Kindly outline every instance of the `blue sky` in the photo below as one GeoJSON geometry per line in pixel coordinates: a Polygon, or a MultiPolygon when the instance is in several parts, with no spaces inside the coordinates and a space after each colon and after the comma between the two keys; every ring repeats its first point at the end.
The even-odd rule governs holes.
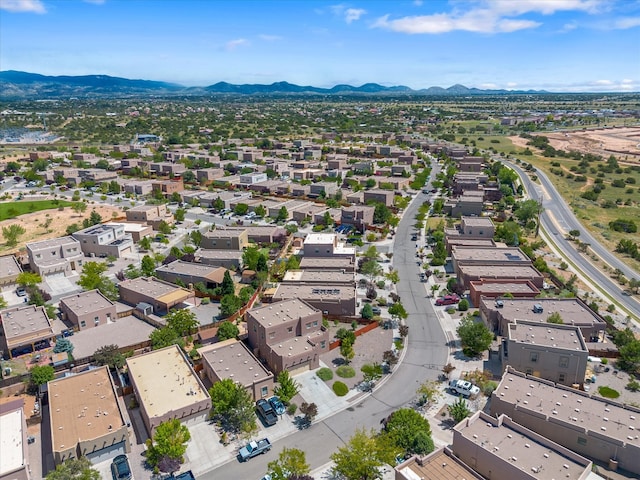
{"type": "Polygon", "coordinates": [[[273,1],[175,0],[0,0],[0,70],[19,70],[50,75],[100,74],[174,82],[190,86],[206,86],[223,80],[232,83],[269,83],[280,81],[323,87],[346,83],[357,86],[367,82],[423,88],[458,84],[481,88],[534,89],[574,92],[640,91],[640,0],[393,0],[334,2],[303,0],[273,1]]]}

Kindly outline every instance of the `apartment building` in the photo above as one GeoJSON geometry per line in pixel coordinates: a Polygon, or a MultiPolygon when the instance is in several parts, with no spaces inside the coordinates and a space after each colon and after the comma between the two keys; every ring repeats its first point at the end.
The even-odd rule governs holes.
{"type": "Polygon", "coordinates": [[[92,290],[65,297],[60,300],[59,307],[62,314],[62,319],[70,321],[77,329],[82,330],[95,327],[109,323],[116,320],[117,316],[116,309],[116,305],[102,294],[99,290],[92,290]]]}
{"type": "Polygon", "coordinates": [[[587,393],[519,372],[508,368],[496,390],[492,394],[489,413],[493,416],[506,415],[518,424],[560,445],[570,446],[572,451],[589,459],[603,462],[615,468],[620,468],[636,475],[640,475],[640,442],[637,433],[640,428],[640,408],[620,404],[610,399],[592,396],[587,393]]]}
{"type": "Polygon", "coordinates": [[[342,257],[355,258],[355,247],[347,247],[343,242],[339,242],[336,234],[311,233],[306,236],[303,247],[304,256],[308,258],[311,257],[342,257]]]}
{"type": "Polygon", "coordinates": [[[0,403],[0,451],[2,454],[0,457],[0,480],[29,480],[32,478],[29,463],[29,458],[27,434],[27,427],[24,409],[24,399],[18,398],[4,403],[0,403]]]}
{"type": "Polygon", "coordinates": [[[10,285],[16,283],[18,276],[22,273],[22,269],[20,265],[16,259],[13,255],[0,256],[0,286],[10,285]]]}
{"type": "Polygon", "coordinates": [[[300,299],[292,299],[252,309],[246,312],[245,317],[247,325],[249,343],[255,355],[260,359],[265,361],[269,367],[276,375],[283,370],[287,370],[292,373],[318,368],[320,355],[328,350],[330,340],[328,331],[322,325],[322,312],[300,299]]]}
{"type": "Polygon", "coordinates": [[[518,320],[508,325],[508,335],[502,342],[500,349],[500,357],[504,371],[508,365],[521,372],[568,386],[580,385],[584,383],[589,352],[579,327],[575,326],[523,321],[518,320]]]}
{"type": "Polygon", "coordinates": [[[132,252],[134,243],[131,235],[126,233],[126,229],[124,224],[117,224],[112,223],[96,225],[71,234],[79,243],[84,255],[92,257],[106,257],[111,255],[118,258],[123,256],[132,252]]]}
{"type": "Polygon", "coordinates": [[[94,464],[110,459],[119,454],[129,453],[131,443],[127,426],[117,396],[115,387],[107,366],[101,367],[50,381],[47,385],[51,428],[51,446],[56,466],[68,459],[84,456],[94,464]]]}
{"type": "Polygon", "coordinates": [[[42,276],[60,273],[64,273],[67,276],[75,273],[82,268],[84,258],[80,244],[77,239],[71,236],[66,236],[37,242],[31,242],[26,245],[30,266],[32,270],[42,276]]]}
{"type": "Polygon", "coordinates": [[[227,272],[227,268],[208,265],[199,263],[187,262],[180,260],[175,261],[165,265],[160,266],[156,270],[157,277],[167,282],[187,286],[201,283],[205,285],[207,289],[213,289],[221,285],[223,281],[225,272],[227,272]]]}
{"type": "Polygon", "coordinates": [[[211,231],[205,232],[202,236],[200,247],[204,249],[227,250],[242,251],[245,247],[249,246],[249,239],[247,229],[216,229],[211,231]]]}
{"type": "Polygon", "coordinates": [[[201,423],[207,419],[211,406],[211,400],[206,389],[179,347],[175,345],[126,359],[127,365],[132,386],[140,407],[140,412],[149,435],[153,436],[155,430],[160,423],[172,419],[178,419],[182,424],[191,425],[201,423]]]}
{"type": "Polygon", "coordinates": [[[243,386],[255,401],[261,398],[269,397],[273,394],[274,382],[274,374],[269,371],[263,365],[242,342],[235,339],[231,339],[199,348],[198,352],[202,359],[204,373],[212,384],[225,379],[230,379],[243,386]]]}

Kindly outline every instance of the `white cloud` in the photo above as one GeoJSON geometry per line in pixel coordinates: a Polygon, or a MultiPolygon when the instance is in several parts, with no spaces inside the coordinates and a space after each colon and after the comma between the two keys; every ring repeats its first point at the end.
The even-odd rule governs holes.
{"type": "Polygon", "coordinates": [[[560,33],[566,33],[574,30],[578,28],[578,24],[575,22],[568,22],[570,23],[566,23],[559,32],[560,33]]]}
{"type": "Polygon", "coordinates": [[[4,10],[15,13],[21,13],[25,12],[42,14],[46,13],[46,9],[44,5],[41,0],[0,0],[0,10],[4,10]]]}
{"type": "Polygon", "coordinates": [[[366,14],[366,10],[362,9],[354,8],[349,8],[344,5],[340,4],[338,5],[334,5],[330,7],[331,10],[336,16],[343,17],[346,23],[349,24],[360,19],[364,15],[366,14]]]}
{"type": "Polygon", "coordinates": [[[518,86],[519,85],[515,82],[507,82],[506,84],[507,88],[512,89],[518,86]]]}
{"type": "Polygon", "coordinates": [[[258,36],[261,40],[273,42],[271,41],[277,41],[282,40],[283,37],[277,35],[262,34],[258,35],[258,36]]]}
{"type": "Polygon", "coordinates": [[[470,3],[453,2],[454,7],[449,12],[445,12],[419,16],[408,16],[390,20],[390,15],[382,16],[375,21],[372,27],[381,28],[403,33],[414,34],[436,34],[459,30],[464,31],[482,33],[503,33],[535,28],[542,24],[536,21],[518,18],[523,15],[531,13],[550,15],[560,11],[581,11],[591,14],[599,13],[607,5],[601,0],[479,0],[472,3],[473,7],[466,10],[462,9],[470,3]]]}
{"type": "Polygon", "coordinates": [[[601,80],[597,80],[593,83],[596,85],[613,85],[614,82],[610,80],[606,80],[605,79],[601,80]]]}
{"type": "Polygon", "coordinates": [[[481,90],[482,89],[498,89],[498,86],[494,83],[484,83],[480,85],[481,90]]]}
{"type": "Polygon", "coordinates": [[[636,27],[640,26],[640,17],[626,17],[624,18],[620,18],[615,21],[613,27],[616,29],[627,29],[636,27]]]}
{"type": "Polygon", "coordinates": [[[227,42],[225,46],[226,50],[231,51],[232,51],[242,46],[249,46],[250,42],[246,39],[242,38],[233,40],[227,42]]]}

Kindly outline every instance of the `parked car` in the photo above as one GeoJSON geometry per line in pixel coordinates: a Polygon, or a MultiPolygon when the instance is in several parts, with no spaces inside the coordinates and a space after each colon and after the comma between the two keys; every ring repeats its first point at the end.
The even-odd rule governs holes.
{"type": "Polygon", "coordinates": [[[446,295],[443,297],[438,298],[435,303],[439,306],[444,305],[450,305],[458,303],[461,299],[457,296],[459,295],[451,294],[453,295],[446,295]]]}
{"type": "Polygon", "coordinates": [[[280,399],[276,396],[272,396],[268,401],[275,411],[277,415],[282,415],[285,413],[286,409],[284,405],[280,399]]]}
{"type": "Polygon", "coordinates": [[[132,478],[131,470],[126,455],[117,455],[113,460],[111,466],[112,475],[114,480],[128,480],[132,478]]]}
{"type": "Polygon", "coordinates": [[[266,426],[272,426],[276,424],[278,419],[276,412],[271,404],[267,400],[261,399],[256,402],[256,409],[258,414],[261,418],[266,426]]]}
{"type": "Polygon", "coordinates": [[[475,396],[480,393],[480,389],[468,381],[458,379],[456,380],[451,380],[449,383],[449,388],[453,393],[457,393],[465,397],[475,396]]]}
{"type": "Polygon", "coordinates": [[[376,306],[372,307],[372,313],[375,315],[380,315],[381,313],[381,308],[376,306]]]}
{"type": "Polygon", "coordinates": [[[19,286],[16,290],[16,295],[20,297],[23,297],[27,295],[27,292],[25,287],[19,286]]]}
{"type": "Polygon", "coordinates": [[[263,454],[267,452],[271,449],[271,444],[267,437],[257,441],[252,441],[250,442],[239,450],[239,456],[241,461],[246,461],[260,454],[263,454]]]}

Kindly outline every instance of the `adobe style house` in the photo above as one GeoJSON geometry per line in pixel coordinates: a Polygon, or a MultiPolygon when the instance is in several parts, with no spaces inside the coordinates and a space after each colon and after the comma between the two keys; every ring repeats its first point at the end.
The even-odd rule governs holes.
{"type": "Polygon", "coordinates": [[[503,248],[490,247],[488,248],[462,247],[453,247],[451,255],[452,265],[457,276],[460,277],[460,266],[484,265],[493,267],[506,265],[511,266],[531,266],[533,262],[518,248],[511,247],[503,248]]]}
{"type": "MultiPolygon", "coordinates": [[[[298,298],[321,311],[325,314],[337,317],[353,317],[357,315],[357,295],[355,283],[347,284],[322,285],[317,283],[307,282],[309,283],[293,282],[288,281],[280,283],[273,294],[272,299],[273,302],[279,302],[285,300],[298,298]]],[[[332,275],[340,272],[321,272],[321,274],[332,275]]]]}
{"type": "Polygon", "coordinates": [[[121,301],[132,306],[137,306],[140,304],[145,304],[152,307],[154,314],[159,315],[166,314],[172,307],[179,306],[184,302],[196,295],[193,292],[183,288],[152,277],[141,277],[133,279],[128,279],[121,282],[118,285],[121,301]]]}
{"type": "Polygon", "coordinates": [[[587,480],[591,475],[592,462],[567,448],[559,444],[524,427],[504,415],[495,418],[480,411],[454,426],[452,449],[456,457],[472,468],[484,478],[509,479],[558,479],[587,480]]]}
{"type": "Polygon", "coordinates": [[[129,374],[135,395],[140,405],[140,412],[148,432],[151,437],[159,423],[172,419],[177,419],[185,425],[192,425],[205,421],[211,408],[211,400],[206,389],[179,347],[174,345],[127,359],[129,374]]]}
{"type": "Polygon", "coordinates": [[[365,190],[363,196],[363,200],[365,204],[374,203],[381,203],[388,207],[393,206],[394,198],[394,192],[389,190],[373,189],[369,190],[365,190]]]}
{"type": "Polygon", "coordinates": [[[209,289],[213,289],[221,285],[224,278],[224,275],[227,269],[223,267],[218,267],[205,264],[189,262],[185,262],[181,260],[175,260],[175,261],[157,268],[156,273],[159,278],[171,283],[175,283],[186,286],[202,283],[209,289]]]}
{"type": "Polygon", "coordinates": [[[532,322],[517,320],[508,325],[508,337],[501,342],[500,355],[503,366],[503,370],[510,366],[521,372],[568,386],[584,384],[589,353],[580,330],[577,326],[532,322]]]}
{"type": "Polygon", "coordinates": [[[161,222],[164,221],[169,224],[173,224],[173,214],[167,210],[166,205],[162,204],[158,205],[142,205],[134,207],[126,211],[126,215],[127,221],[132,222],[145,223],[153,227],[154,231],[158,229],[161,222]]]}
{"type": "Polygon", "coordinates": [[[22,273],[22,269],[20,265],[16,259],[13,255],[0,256],[0,286],[10,285],[16,283],[18,275],[22,273]]]}
{"type": "Polygon", "coordinates": [[[227,250],[209,250],[200,248],[196,253],[196,262],[208,265],[219,266],[232,270],[240,270],[243,264],[243,251],[227,250]]]}
{"type": "Polygon", "coordinates": [[[355,258],[355,247],[346,247],[343,242],[339,242],[336,234],[311,233],[306,236],[304,243],[303,250],[305,258],[314,257],[342,257],[355,258]]]}
{"type": "Polygon", "coordinates": [[[470,281],[468,287],[470,292],[469,297],[473,305],[477,307],[480,303],[482,298],[499,298],[507,295],[516,298],[534,298],[540,295],[540,291],[530,280],[480,280],[476,281],[470,281]]]}
{"type": "Polygon", "coordinates": [[[329,350],[329,332],[322,325],[322,312],[299,299],[291,299],[247,311],[245,315],[247,326],[249,343],[256,357],[265,361],[269,367],[276,375],[282,371],[287,370],[293,373],[318,368],[320,355],[329,350]]]}
{"type": "Polygon", "coordinates": [[[85,256],[106,257],[110,255],[120,258],[124,255],[132,252],[133,242],[133,237],[129,234],[125,233],[125,224],[105,224],[95,225],[86,229],[73,233],[72,236],[78,241],[85,256]]]}
{"type": "Polygon", "coordinates": [[[355,272],[356,266],[354,257],[304,257],[304,255],[300,261],[300,268],[304,270],[325,271],[338,271],[355,272]]]}
{"type": "Polygon", "coordinates": [[[33,352],[49,347],[55,336],[51,323],[43,306],[27,305],[3,309],[0,313],[0,347],[4,355],[11,359],[15,356],[33,352]]]}
{"type": "Polygon", "coordinates": [[[267,370],[242,342],[234,339],[231,339],[203,347],[198,349],[204,368],[204,373],[212,384],[225,379],[230,379],[242,385],[250,394],[254,401],[263,398],[269,397],[273,394],[274,380],[274,374],[267,370]]]}
{"type": "Polygon", "coordinates": [[[27,243],[26,247],[28,253],[29,263],[32,270],[42,276],[59,273],[63,273],[67,276],[71,275],[80,270],[83,264],[83,260],[84,256],[81,249],[80,243],[73,236],[66,236],[37,242],[27,243]]]}
{"type": "Polygon", "coordinates": [[[216,229],[211,231],[205,232],[202,236],[200,247],[204,249],[229,250],[241,251],[249,245],[248,232],[246,229],[216,229]]]}
{"type": "Polygon", "coordinates": [[[460,237],[472,239],[493,239],[495,232],[495,226],[490,218],[486,217],[476,217],[464,216],[460,218],[460,223],[454,228],[445,229],[445,233],[447,237],[460,237]]]}
{"type": "Polygon", "coordinates": [[[509,368],[504,374],[500,383],[492,395],[490,403],[490,412],[492,416],[506,415],[518,424],[558,444],[570,446],[574,452],[587,458],[607,464],[613,462],[615,466],[640,476],[640,441],[636,438],[640,425],[640,408],[620,404],[610,399],[590,395],[584,392],[518,372],[509,368]]]}
{"type": "Polygon", "coordinates": [[[174,193],[179,193],[185,189],[181,178],[177,180],[170,180],[156,181],[152,182],[152,190],[157,191],[162,193],[164,197],[170,197],[174,193]]]}
{"type": "Polygon", "coordinates": [[[116,320],[117,316],[116,311],[116,305],[107,298],[98,290],[92,290],[62,298],[59,304],[59,308],[62,314],[62,318],[70,321],[76,329],[83,330],[89,328],[93,328],[116,320]]]}
{"type": "Polygon", "coordinates": [[[51,443],[55,464],[57,465],[71,458],[87,457],[94,464],[110,459],[117,455],[130,452],[130,443],[129,433],[107,365],[98,368],[58,379],[48,382],[48,394],[51,428],[51,443]]]}
{"type": "Polygon", "coordinates": [[[31,480],[31,476],[29,462],[26,417],[24,411],[24,400],[20,398],[3,403],[0,403],[0,452],[2,452],[2,457],[0,457],[0,480],[31,480]]]}
{"type": "Polygon", "coordinates": [[[367,226],[373,224],[373,222],[375,207],[361,205],[359,206],[343,207],[341,211],[341,217],[340,219],[341,225],[350,225],[360,232],[364,232],[367,226]]]}
{"type": "Polygon", "coordinates": [[[425,457],[413,456],[399,464],[394,468],[395,474],[395,480],[413,480],[432,479],[455,480],[459,479],[474,480],[484,480],[484,478],[478,474],[454,455],[450,447],[444,447],[436,450],[425,457]]]}
{"type": "Polygon", "coordinates": [[[527,280],[534,284],[536,288],[543,288],[544,282],[544,277],[533,266],[504,264],[500,265],[480,264],[482,265],[458,265],[458,281],[463,284],[468,289],[471,281],[490,281],[519,280],[527,280]]]}

